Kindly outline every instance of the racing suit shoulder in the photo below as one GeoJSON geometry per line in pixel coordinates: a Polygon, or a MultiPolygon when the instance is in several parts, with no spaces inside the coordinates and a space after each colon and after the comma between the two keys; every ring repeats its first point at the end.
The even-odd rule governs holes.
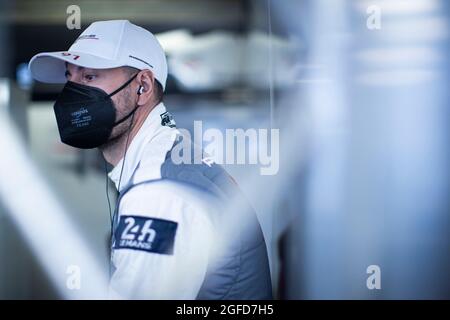
{"type": "Polygon", "coordinates": [[[141,299],[195,299],[205,277],[212,243],[214,235],[211,219],[212,209],[207,200],[207,196],[189,186],[173,181],[158,180],[136,185],[125,194],[120,202],[118,227],[115,234],[115,240],[116,244],[112,261],[116,270],[113,275],[110,284],[111,297],[141,299]],[[151,246],[147,243],[150,237],[146,235],[151,235],[153,239],[151,246]]]}

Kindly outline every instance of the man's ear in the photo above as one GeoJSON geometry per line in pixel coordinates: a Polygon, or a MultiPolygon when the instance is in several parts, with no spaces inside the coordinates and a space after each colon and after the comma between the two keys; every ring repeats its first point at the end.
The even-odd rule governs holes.
{"type": "Polygon", "coordinates": [[[155,81],[153,74],[150,70],[144,70],[137,76],[137,80],[139,84],[137,91],[138,96],[139,96],[137,104],[139,105],[139,106],[148,104],[153,98],[154,93],[155,81]]]}

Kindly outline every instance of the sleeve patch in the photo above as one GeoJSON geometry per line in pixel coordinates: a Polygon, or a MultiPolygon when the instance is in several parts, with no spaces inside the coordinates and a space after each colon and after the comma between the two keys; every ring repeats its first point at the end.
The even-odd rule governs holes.
{"type": "Polygon", "coordinates": [[[138,216],[121,216],[114,235],[114,249],[127,249],[138,250],[162,254],[172,255],[173,251],[176,231],[178,224],[172,221],[154,218],[150,218],[138,216]]]}

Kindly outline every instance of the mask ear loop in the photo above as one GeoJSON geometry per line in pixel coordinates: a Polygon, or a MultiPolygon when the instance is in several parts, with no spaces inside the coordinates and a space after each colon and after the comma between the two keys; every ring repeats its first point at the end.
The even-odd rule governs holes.
{"type": "Polygon", "coordinates": [[[117,93],[119,92],[131,83],[136,77],[139,73],[138,71],[135,75],[134,75],[122,85],[118,88],[108,95],[108,97],[112,97],[113,96],[117,93]]]}

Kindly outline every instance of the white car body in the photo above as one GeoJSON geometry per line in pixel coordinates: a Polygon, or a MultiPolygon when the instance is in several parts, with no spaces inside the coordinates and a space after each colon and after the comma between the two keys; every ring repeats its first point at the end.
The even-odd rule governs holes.
{"type": "Polygon", "coordinates": [[[295,53],[298,46],[291,41],[275,36],[270,37],[266,34],[257,31],[244,36],[222,31],[214,31],[198,36],[194,36],[185,30],[176,30],[157,35],[158,39],[166,52],[168,60],[169,73],[175,80],[177,84],[183,91],[192,92],[220,90],[239,85],[247,86],[252,88],[263,89],[269,88],[271,78],[274,87],[285,87],[294,83],[296,77],[295,58],[295,53]]]}

